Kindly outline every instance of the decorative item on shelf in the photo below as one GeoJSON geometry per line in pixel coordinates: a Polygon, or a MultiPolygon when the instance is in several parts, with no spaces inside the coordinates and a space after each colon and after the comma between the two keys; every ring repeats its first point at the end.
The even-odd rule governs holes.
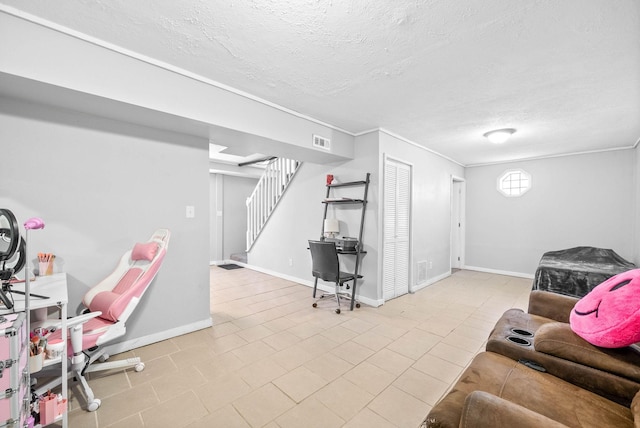
{"type": "Polygon", "coordinates": [[[336,236],[339,232],[339,222],[336,218],[332,218],[330,219],[325,219],[324,222],[324,233],[325,237],[331,238],[335,238],[336,236]]]}
{"type": "Polygon", "coordinates": [[[29,373],[34,373],[39,371],[42,369],[45,356],[45,351],[47,342],[42,333],[38,334],[33,331],[30,335],[30,346],[29,369],[29,373]]]}
{"type": "Polygon", "coordinates": [[[358,239],[354,237],[343,237],[338,240],[337,246],[338,245],[344,251],[355,251],[358,243],[358,239]]]}
{"type": "Polygon", "coordinates": [[[53,275],[54,261],[56,256],[51,253],[38,253],[39,273],[40,276],[49,275],[53,275]]]}
{"type": "Polygon", "coordinates": [[[46,353],[46,359],[56,359],[61,357],[62,356],[63,348],[64,350],[63,342],[58,342],[60,343],[47,344],[45,351],[46,353]]]}
{"type": "Polygon", "coordinates": [[[37,354],[30,355],[29,360],[29,373],[33,374],[39,371],[43,368],[44,358],[44,352],[41,352],[37,354]]]}
{"type": "Polygon", "coordinates": [[[329,185],[334,181],[334,175],[332,174],[327,174],[326,179],[326,184],[329,185]]]}
{"type": "Polygon", "coordinates": [[[49,391],[48,393],[40,397],[39,401],[39,405],[40,425],[47,425],[53,423],[56,419],[59,416],[65,412],[67,408],[67,400],[62,397],[62,395],[57,395],[49,391]]]}

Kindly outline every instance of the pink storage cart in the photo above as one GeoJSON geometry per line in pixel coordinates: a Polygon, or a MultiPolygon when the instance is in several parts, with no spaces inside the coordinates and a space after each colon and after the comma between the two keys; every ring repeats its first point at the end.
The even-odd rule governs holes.
{"type": "Polygon", "coordinates": [[[30,401],[28,379],[29,346],[27,333],[26,316],[24,312],[0,315],[0,428],[14,428],[23,427],[30,414],[30,401]]]}

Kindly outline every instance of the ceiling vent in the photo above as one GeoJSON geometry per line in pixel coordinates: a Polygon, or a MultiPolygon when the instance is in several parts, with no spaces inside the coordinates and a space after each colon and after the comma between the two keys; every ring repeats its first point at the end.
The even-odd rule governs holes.
{"type": "Polygon", "coordinates": [[[316,135],[313,135],[313,147],[318,148],[329,151],[331,148],[331,140],[327,138],[316,135]]]}

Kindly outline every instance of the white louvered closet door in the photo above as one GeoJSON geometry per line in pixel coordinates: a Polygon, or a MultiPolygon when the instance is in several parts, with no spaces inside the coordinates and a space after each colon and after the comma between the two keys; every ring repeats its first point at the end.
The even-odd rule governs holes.
{"type": "Polygon", "coordinates": [[[410,242],[410,215],[411,193],[411,166],[386,158],[385,162],[384,191],[384,211],[383,222],[384,228],[383,271],[382,275],[383,287],[383,298],[387,300],[409,292],[410,242]]]}

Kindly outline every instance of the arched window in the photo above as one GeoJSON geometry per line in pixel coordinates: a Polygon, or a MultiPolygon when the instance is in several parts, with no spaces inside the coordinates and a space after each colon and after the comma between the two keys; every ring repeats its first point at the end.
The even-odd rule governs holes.
{"type": "Polygon", "coordinates": [[[531,175],[520,169],[512,169],[504,172],[498,179],[497,188],[502,194],[508,197],[517,197],[522,195],[531,188],[531,175]]]}

